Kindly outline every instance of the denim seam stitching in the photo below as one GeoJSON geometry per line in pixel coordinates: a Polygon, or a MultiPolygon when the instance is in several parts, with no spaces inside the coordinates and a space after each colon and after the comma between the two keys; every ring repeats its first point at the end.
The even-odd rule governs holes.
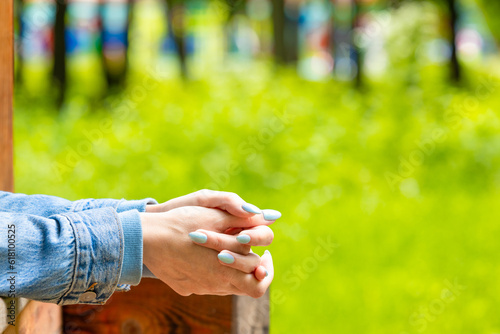
{"type": "Polygon", "coordinates": [[[121,275],[123,259],[124,255],[124,236],[123,227],[120,219],[116,210],[113,210],[114,218],[115,216],[115,221],[119,230],[120,237],[119,238],[119,258],[117,264],[117,271],[118,275],[115,276],[115,281],[112,286],[117,286],[119,282],[119,279],[121,275]]]}
{"type": "Polygon", "coordinates": [[[69,223],[73,230],[73,234],[75,239],[75,262],[73,268],[73,273],[71,282],[70,286],[68,290],[60,299],[56,304],[60,305],[60,303],[64,302],[64,299],[70,295],[76,284],[76,279],[78,268],[77,270],[79,261],[78,260],[81,255],[80,248],[80,233],[76,223],[72,221],[73,220],[66,216],[62,216],[63,218],[68,220],[69,223]]]}

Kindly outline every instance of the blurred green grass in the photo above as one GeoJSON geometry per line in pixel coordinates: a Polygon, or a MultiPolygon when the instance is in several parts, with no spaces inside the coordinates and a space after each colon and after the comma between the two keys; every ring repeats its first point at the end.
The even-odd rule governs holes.
{"type": "Polygon", "coordinates": [[[271,332],[281,333],[492,333],[500,331],[500,322],[496,310],[500,297],[498,280],[499,228],[497,212],[500,186],[500,133],[498,81],[477,70],[471,73],[468,88],[449,87],[438,74],[445,70],[431,69],[410,86],[391,80],[370,84],[362,91],[353,90],[349,85],[332,82],[316,83],[307,82],[286,71],[271,71],[265,66],[241,74],[229,72],[192,82],[152,78],[143,73],[134,73],[123,92],[95,102],[72,96],[60,113],[54,111],[49,101],[17,92],[15,103],[15,158],[16,188],[17,192],[53,194],[75,200],[84,197],[140,198],[151,196],[162,201],[203,188],[232,191],[260,207],[279,209],[284,216],[274,226],[275,240],[270,249],[274,257],[276,274],[272,289],[271,332]],[[449,281],[466,287],[447,291],[449,281]],[[432,138],[436,130],[444,135],[438,142],[432,138]]]}

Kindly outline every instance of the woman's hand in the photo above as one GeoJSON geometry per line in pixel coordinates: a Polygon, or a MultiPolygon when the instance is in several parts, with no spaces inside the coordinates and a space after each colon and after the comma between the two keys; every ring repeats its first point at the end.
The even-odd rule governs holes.
{"type": "Polygon", "coordinates": [[[186,206],[199,206],[209,208],[216,208],[227,212],[237,217],[248,218],[256,214],[262,214],[265,220],[270,221],[274,221],[282,216],[278,211],[269,209],[261,210],[257,207],[244,201],[240,196],[234,193],[209,190],[203,189],[187,195],[172,199],[164,203],[151,205],[146,205],[146,212],[155,213],[159,213],[186,206]]]}
{"type": "Polygon", "coordinates": [[[164,213],[158,214],[141,213],[141,221],[143,226],[144,258],[144,264],[160,279],[170,286],[173,290],[182,295],[198,294],[227,295],[231,294],[248,295],[257,298],[264,294],[272,281],[274,274],[274,270],[270,253],[266,252],[261,258],[253,253],[248,253],[253,234],[255,240],[259,240],[261,234],[255,226],[264,226],[271,223],[258,214],[250,217],[239,217],[220,210],[189,206],[172,209],[164,213]],[[242,230],[249,233],[250,239],[247,245],[237,241],[235,236],[229,236],[236,240],[226,240],[220,245],[226,245],[225,242],[232,242],[232,246],[239,247],[241,253],[225,250],[221,252],[212,241],[211,232],[222,234],[227,230],[242,230]],[[197,231],[207,232],[207,244],[209,239],[211,247],[200,247],[192,242],[188,234],[197,231]],[[253,272],[256,266],[260,276],[265,275],[261,282],[255,278],[253,272]]]}

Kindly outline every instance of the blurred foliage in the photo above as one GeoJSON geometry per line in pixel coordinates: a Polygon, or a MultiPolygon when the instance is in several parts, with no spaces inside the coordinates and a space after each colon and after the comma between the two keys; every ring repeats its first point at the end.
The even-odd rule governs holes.
{"type": "Polygon", "coordinates": [[[482,10],[485,19],[487,23],[491,30],[491,32],[498,43],[500,40],[500,22],[498,19],[497,13],[500,13],[500,2],[496,1],[479,0],[475,0],[479,6],[482,10]]]}
{"type": "MultiPolygon", "coordinates": [[[[132,64],[141,64],[131,71],[125,90],[93,102],[81,95],[98,85],[91,70],[83,70],[76,75],[63,109],[55,112],[50,98],[32,88],[44,84],[32,75],[30,85],[16,90],[15,105],[16,186],[18,192],[51,194],[75,200],[84,197],[140,198],[152,196],[161,202],[205,187],[235,192],[262,208],[279,209],[284,217],[273,225],[276,238],[270,249],[274,257],[276,275],[271,291],[271,331],[278,333],[500,333],[496,307],[500,302],[500,286],[497,281],[500,227],[497,212],[500,189],[500,108],[498,58],[486,58],[465,64],[466,84],[460,88],[447,86],[447,64],[427,60],[424,45],[436,35],[431,28],[438,16],[429,6],[410,3],[379,24],[387,38],[387,72],[368,78],[364,90],[353,90],[350,83],[306,81],[297,77],[293,69],[278,69],[265,62],[248,63],[225,59],[222,65],[204,57],[203,74],[185,82],[155,66],[154,57],[131,56],[132,64]]],[[[370,68],[382,66],[375,61],[370,68]]]]}
{"type": "Polygon", "coordinates": [[[407,332],[448,333],[474,333],[499,331],[500,326],[495,307],[500,301],[500,289],[496,279],[499,229],[496,212],[500,187],[500,133],[498,81],[476,72],[477,82],[468,90],[458,90],[444,86],[431,75],[422,75],[421,84],[407,87],[395,81],[374,83],[367,92],[361,93],[336,83],[308,83],[286,72],[272,73],[264,65],[242,75],[226,73],[196,82],[184,83],[173,79],[157,81],[136,73],[125,91],[93,106],[82,99],[72,98],[61,113],[47,113],[47,105],[17,95],[16,103],[16,183],[19,192],[52,194],[72,199],[87,197],[139,198],[152,196],[162,201],[206,187],[236,192],[259,207],[281,209],[284,217],[274,225],[276,240],[270,248],[275,257],[276,277],[272,289],[272,330],[279,333],[394,333],[407,332]],[[454,300],[438,303],[448,280],[455,280],[467,287],[454,300]],[[327,258],[318,257],[316,249],[329,239],[338,244],[327,258]],[[422,319],[415,318],[415,313],[424,314],[423,308],[436,307],[444,307],[422,319]],[[438,142],[433,139],[436,130],[445,134],[438,142]],[[387,173],[402,174],[395,182],[387,173]]]}

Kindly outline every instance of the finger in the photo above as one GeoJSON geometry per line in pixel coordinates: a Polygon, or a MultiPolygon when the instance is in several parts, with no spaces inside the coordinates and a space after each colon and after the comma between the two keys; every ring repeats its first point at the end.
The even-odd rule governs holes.
{"type": "Polygon", "coordinates": [[[273,232],[268,226],[262,225],[241,231],[235,239],[242,244],[245,244],[251,246],[267,246],[271,244],[273,240],[274,236],[273,232]]]}
{"type": "Polygon", "coordinates": [[[166,210],[168,210],[183,206],[201,206],[209,208],[218,208],[238,217],[250,217],[256,214],[260,214],[261,210],[257,207],[244,201],[240,196],[234,193],[209,190],[204,189],[190,194],[173,199],[163,204],[166,210]]]}
{"type": "Polygon", "coordinates": [[[253,253],[248,253],[250,254],[243,255],[226,250],[224,250],[218,254],[218,258],[221,264],[236,269],[245,273],[253,273],[258,266],[259,266],[261,262],[261,258],[257,254],[253,253]]]}
{"type": "Polygon", "coordinates": [[[255,279],[255,274],[247,274],[235,272],[231,277],[231,283],[243,292],[250,296],[254,298],[259,298],[263,296],[267,290],[272,281],[274,277],[274,271],[272,258],[270,252],[266,250],[264,254],[261,258],[261,266],[264,266],[268,273],[268,274],[264,279],[260,281],[255,279]]]}
{"type": "Polygon", "coordinates": [[[225,217],[225,219],[222,219],[222,226],[218,227],[224,231],[226,231],[229,229],[233,229],[237,228],[246,229],[262,225],[270,225],[274,223],[274,220],[266,220],[263,215],[252,215],[254,216],[245,218],[233,216],[225,217]]]}
{"type": "Polygon", "coordinates": [[[249,253],[251,248],[250,245],[246,245],[241,243],[237,241],[235,236],[201,229],[197,230],[197,231],[189,233],[189,236],[192,241],[202,246],[219,251],[225,250],[229,250],[233,252],[238,253],[245,255],[249,253]]]}
{"type": "Polygon", "coordinates": [[[260,266],[258,267],[257,267],[254,273],[255,278],[260,281],[261,281],[266,277],[268,276],[268,273],[265,267],[264,266],[260,266]]]}
{"type": "Polygon", "coordinates": [[[274,276],[274,272],[273,261],[271,253],[267,250],[266,249],[264,253],[261,257],[261,266],[262,266],[267,270],[268,274],[266,278],[269,282],[269,283],[273,280],[274,276]]]}
{"type": "Polygon", "coordinates": [[[240,232],[244,230],[243,228],[230,228],[223,232],[226,234],[232,235],[236,235],[240,233],[240,232]]]}

